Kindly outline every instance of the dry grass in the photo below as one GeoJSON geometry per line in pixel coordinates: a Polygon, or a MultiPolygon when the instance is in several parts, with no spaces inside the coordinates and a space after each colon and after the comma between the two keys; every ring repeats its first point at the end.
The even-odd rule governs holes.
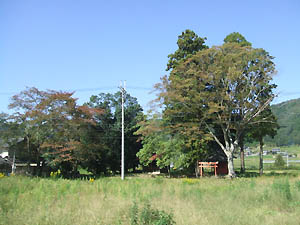
{"type": "Polygon", "coordinates": [[[0,178],[0,224],[20,225],[25,224],[64,224],[130,224],[130,209],[135,201],[140,207],[149,201],[153,208],[173,213],[176,224],[299,224],[300,218],[300,176],[286,177],[275,177],[269,176],[256,178],[239,178],[232,180],[211,178],[193,179],[141,178],[137,177],[129,178],[123,181],[115,177],[98,179],[93,182],[81,180],[45,179],[21,177],[0,178]]]}

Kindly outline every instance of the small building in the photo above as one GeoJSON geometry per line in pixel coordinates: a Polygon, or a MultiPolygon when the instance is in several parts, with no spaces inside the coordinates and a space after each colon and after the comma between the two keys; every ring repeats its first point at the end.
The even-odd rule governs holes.
{"type": "Polygon", "coordinates": [[[272,154],[275,155],[273,154],[277,154],[281,151],[280,150],[279,148],[275,148],[271,150],[272,154]]]}

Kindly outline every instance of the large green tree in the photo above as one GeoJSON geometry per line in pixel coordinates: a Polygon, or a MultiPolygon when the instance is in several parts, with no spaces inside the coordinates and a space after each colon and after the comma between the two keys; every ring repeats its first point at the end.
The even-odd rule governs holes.
{"type": "MultiPolygon", "coordinates": [[[[233,32],[226,36],[224,40],[224,43],[236,43],[243,47],[244,46],[251,46],[252,44],[246,40],[246,38],[241,34],[237,32],[233,32]]],[[[244,173],[245,171],[245,162],[244,145],[244,139],[246,135],[247,137],[246,130],[240,137],[239,145],[240,149],[241,168],[241,173],[244,173]]]]}
{"type": "MultiPolygon", "coordinates": [[[[165,112],[159,120],[157,117],[150,119],[145,122],[140,124],[140,128],[137,133],[141,134],[144,137],[143,141],[143,148],[138,156],[143,164],[149,163],[149,155],[155,154],[160,156],[156,161],[159,167],[169,166],[171,161],[175,167],[187,167],[194,166],[199,157],[203,156],[204,143],[202,138],[197,131],[189,132],[187,135],[183,125],[180,132],[174,132],[173,125],[177,123],[178,120],[182,121],[183,117],[170,117],[165,112]],[[157,132],[152,132],[154,126],[161,131],[157,132]],[[156,146],[162,146],[160,147],[153,147],[154,141],[156,146]]],[[[178,36],[177,44],[178,48],[174,53],[168,55],[169,59],[166,70],[172,72],[179,65],[197,53],[197,52],[209,48],[205,43],[206,38],[199,37],[194,31],[187,29],[178,36]]],[[[182,105],[165,104],[164,108],[180,108],[182,105]]],[[[190,126],[190,121],[188,120],[185,124],[186,126],[190,126]]],[[[155,85],[158,90],[160,85],[155,85]]]]}
{"type": "Polygon", "coordinates": [[[195,132],[209,134],[218,144],[227,156],[228,164],[229,176],[234,178],[235,174],[233,163],[233,154],[238,148],[240,137],[244,131],[263,110],[268,107],[274,96],[272,92],[274,86],[270,83],[275,69],[272,56],[262,49],[254,49],[248,46],[243,47],[235,43],[230,43],[200,51],[179,64],[172,71],[169,77],[166,76],[162,78],[162,83],[156,86],[160,89],[159,99],[165,106],[164,114],[170,118],[175,117],[182,117],[182,123],[179,122],[172,128],[178,130],[185,129],[185,132],[195,132]],[[221,131],[222,137],[217,136],[221,131]],[[181,107],[173,107],[179,105],[181,107]]]}
{"type": "Polygon", "coordinates": [[[181,35],[178,36],[178,42],[177,40],[178,49],[173,53],[168,55],[169,60],[167,66],[167,71],[174,69],[180,62],[184,60],[193,55],[199,51],[207,48],[209,47],[205,45],[205,42],[206,38],[202,38],[197,35],[194,31],[188,29],[184,31],[183,31],[181,35]]]}
{"type": "MultiPolygon", "coordinates": [[[[88,107],[105,110],[98,118],[98,122],[92,126],[89,140],[86,141],[89,143],[103,143],[105,146],[105,152],[99,149],[93,152],[94,158],[89,157],[88,161],[85,162],[88,169],[94,172],[105,172],[108,170],[115,172],[120,171],[121,156],[120,152],[121,148],[121,92],[118,92],[114,94],[99,93],[101,94],[91,96],[90,101],[87,103],[88,107]]],[[[134,170],[138,165],[138,159],[136,154],[141,147],[141,143],[137,142],[138,136],[133,135],[137,128],[137,124],[142,118],[142,108],[139,104],[136,98],[132,97],[129,93],[126,93],[124,99],[124,117],[125,159],[125,170],[134,170]]]]}

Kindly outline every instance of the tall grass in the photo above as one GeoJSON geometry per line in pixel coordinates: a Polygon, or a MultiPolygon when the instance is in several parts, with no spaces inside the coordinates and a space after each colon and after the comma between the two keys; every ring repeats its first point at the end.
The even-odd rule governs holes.
{"type": "Polygon", "coordinates": [[[136,177],[128,178],[123,181],[116,177],[96,179],[95,181],[83,180],[46,179],[17,176],[15,177],[5,177],[0,179],[0,224],[6,225],[37,224],[79,224],[133,224],[137,221],[141,221],[151,212],[156,215],[161,215],[167,218],[170,214],[177,224],[299,224],[300,218],[300,176],[280,177],[268,176],[256,178],[239,178],[232,180],[211,178],[193,179],[146,178],[136,177]]]}

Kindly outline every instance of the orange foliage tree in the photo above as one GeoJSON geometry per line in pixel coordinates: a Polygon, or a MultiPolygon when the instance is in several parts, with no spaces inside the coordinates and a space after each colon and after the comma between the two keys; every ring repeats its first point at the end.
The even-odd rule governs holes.
{"type": "Polygon", "coordinates": [[[54,90],[41,91],[36,88],[27,88],[26,90],[12,97],[12,102],[9,107],[16,110],[13,116],[14,119],[25,127],[24,132],[27,142],[27,150],[32,152],[40,172],[41,162],[45,162],[53,167],[59,167],[68,176],[76,172],[80,158],[84,156],[84,148],[81,141],[80,132],[90,124],[96,123],[96,116],[102,113],[102,109],[97,109],[86,106],[79,106],[76,102],[76,98],[72,97],[73,92],[54,91],[54,90]]]}

